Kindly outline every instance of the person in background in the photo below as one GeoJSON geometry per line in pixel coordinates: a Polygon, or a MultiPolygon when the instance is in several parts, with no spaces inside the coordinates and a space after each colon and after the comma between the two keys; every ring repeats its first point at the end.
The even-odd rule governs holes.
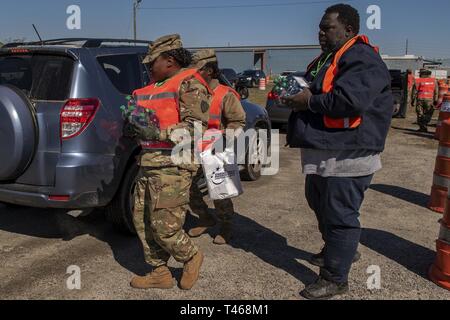
{"type": "MultiPolygon", "coordinates": [[[[195,53],[193,59],[195,67],[199,69],[199,72],[208,84],[214,94],[211,103],[208,129],[225,130],[233,130],[236,137],[242,132],[246,122],[246,115],[240,101],[240,96],[236,91],[229,87],[219,83],[220,71],[216,55],[214,50],[202,50],[195,53]]],[[[208,228],[213,227],[216,223],[215,219],[208,212],[208,206],[205,202],[197,181],[201,179],[203,175],[201,168],[197,174],[191,189],[191,196],[190,207],[199,217],[197,225],[189,230],[188,233],[191,237],[198,237],[206,232],[208,228]]],[[[214,204],[220,224],[220,230],[213,240],[213,244],[223,245],[229,243],[232,233],[232,217],[234,213],[234,207],[231,199],[226,199],[222,200],[215,200],[214,204]]]]}
{"type": "Polygon", "coordinates": [[[415,79],[415,82],[412,89],[412,105],[415,105],[416,109],[417,119],[417,123],[419,126],[419,132],[427,133],[428,129],[427,127],[431,120],[434,113],[435,106],[436,106],[439,93],[438,90],[438,86],[435,78],[431,77],[432,73],[430,70],[424,69],[420,69],[420,77],[415,79]]]}

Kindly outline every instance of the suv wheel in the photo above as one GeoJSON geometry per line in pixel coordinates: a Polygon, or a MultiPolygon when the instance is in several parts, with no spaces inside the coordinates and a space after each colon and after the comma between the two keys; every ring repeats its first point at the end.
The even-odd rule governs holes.
{"type": "Polygon", "coordinates": [[[256,181],[260,179],[261,175],[261,170],[267,159],[267,149],[266,144],[264,140],[260,139],[260,128],[256,128],[257,134],[253,137],[249,143],[249,147],[246,154],[245,161],[245,167],[241,174],[241,178],[245,181],[256,181]]]}
{"type": "Polygon", "coordinates": [[[106,217],[118,231],[130,235],[136,234],[133,221],[134,199],[134,191],[136,184],[136,179],[139,169],[138,164],[134,162],[129,168],[125,175],[118,191],[111,203],[106,208],[106,217]]]}

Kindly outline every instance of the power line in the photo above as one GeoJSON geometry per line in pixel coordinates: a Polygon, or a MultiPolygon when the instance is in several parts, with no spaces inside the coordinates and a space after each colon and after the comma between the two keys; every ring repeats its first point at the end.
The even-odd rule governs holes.
{"type": "MultiPolygon", "coordinates": [[[[269,7],[292,6],[299,6],[303,5],[320,4],[333,3],[337,2],[328,0],[322,1],[311,1],[297,2],[275,3],[261,4],[233,5],[211,6],[192,6],[186,7],[188,6],[180,7],[143,7],[138,9],[143,10],[187,10],[196,9],[194,10],[203,9],[213,9],[236,8],[246,8],[265,7],[269,7]]],[[[355,0],[347,0],[346,2],[352,2],[355,0]]]]}

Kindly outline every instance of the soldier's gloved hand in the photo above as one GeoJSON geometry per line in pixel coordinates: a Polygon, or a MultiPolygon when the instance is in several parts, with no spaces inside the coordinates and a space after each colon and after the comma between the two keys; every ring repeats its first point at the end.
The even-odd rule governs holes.
{"type": "Polygon", "coordinates": [[[123,131],[124,138],[125,137],[131,138],[133,139],[137,137],[137,133],[136,129],[134,125],[127,121],[124,126],[123,131]]]}
{"type": "Polygon", "coordinates": [[[159,142],[160,138],[160,130],[151,124],[147,126],[142,126],[138,124],[134,124],[134,125],[137,135],[138,138],[145,141],[158,140],[159,142]]]}

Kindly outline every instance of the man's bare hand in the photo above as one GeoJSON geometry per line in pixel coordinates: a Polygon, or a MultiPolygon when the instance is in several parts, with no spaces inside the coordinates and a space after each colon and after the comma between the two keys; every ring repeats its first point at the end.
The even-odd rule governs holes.
{"type": "Polygon", "coordinates": [[[304,111],[308,110],[308,106],[309,100],[312,95],[311,91],[307,88],[306,87],[303,91],[295,95],[288,97],[281,98],[281,102],[287,106],[292,108],[295,112],[304,111]]]}

